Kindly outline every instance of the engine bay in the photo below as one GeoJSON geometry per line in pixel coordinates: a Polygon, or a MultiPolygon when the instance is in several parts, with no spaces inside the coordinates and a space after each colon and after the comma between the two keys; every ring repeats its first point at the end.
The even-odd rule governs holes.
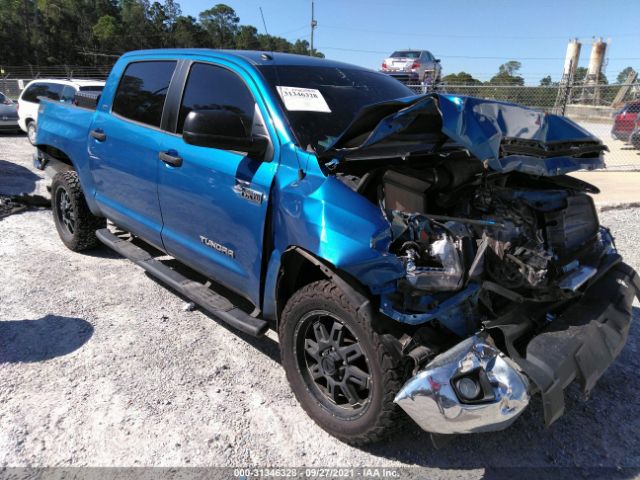
{"type": "Polygon", "coordinates": [[[469,334],[484,320],[497,317],[511,305],[526,302],[551,302],[579,295],[579,289],[597,272],[597,264],[611,240],[606,230],[600,228],[594,204],[588,193],[597,193],[596,187],[569,176],[539,177],[517,172],[492,172],[476,159],[459,151],[420,158],[352,162],[348,172],[338,172],[338,178],[381,208],[391,227],[392,239],[389,250],[402,261],[407,274],[398,282],[397,291],[383,297],[383,311],[397,320],[414,325],[434,318],[460,335],[469,334]],[[475,324],[461,329],[458,318],[456,327],[447,324],[442,305],[456,295],[455,310],[467,309],[463,316],[476,318],[475,324]]]}

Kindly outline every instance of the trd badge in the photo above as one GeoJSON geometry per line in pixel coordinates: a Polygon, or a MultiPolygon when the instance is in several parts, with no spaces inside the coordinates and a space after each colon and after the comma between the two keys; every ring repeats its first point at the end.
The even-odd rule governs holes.
{"type": "Polygon", "coordinates": [[[263,202],[263,193],[254,189],[248,187],[240,184],[235,184],[234,191],[239,194],[242,198],[259,205],[263,202]]]}

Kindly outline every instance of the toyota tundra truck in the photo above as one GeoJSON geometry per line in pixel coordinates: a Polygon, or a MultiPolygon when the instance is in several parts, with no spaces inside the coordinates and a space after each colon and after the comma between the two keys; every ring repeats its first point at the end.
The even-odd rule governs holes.
{"type": "Polygon", "coordinates": [[[575,170],[603,168],[605,145],[569,119],[503,102],[446,94],[415,95],[403,84],[383,74],[344,63],[303,56],[267,52],[165,49],[126,53],[117,61],[102,92],[80,92],[73,104],[41,101],[35,164],[52,175],[52,212],[57,231],[65,246],[76,252],[104,243],[228,326],[256,337],[275,329],[287,379],[302,408],[325,430],[347,443],[361,444],[386,438],[406,414],[428,433],[448,435],[502,430],[514,422],[536,394],[542,396],[544,423],[553,424],[565,411],[564,391],[574,380],[589,392],[625,345],[640,284],[636,272],[622,261],[608,228],[600,225],[592,197],[599,189],[567,174],[575,170]]]}

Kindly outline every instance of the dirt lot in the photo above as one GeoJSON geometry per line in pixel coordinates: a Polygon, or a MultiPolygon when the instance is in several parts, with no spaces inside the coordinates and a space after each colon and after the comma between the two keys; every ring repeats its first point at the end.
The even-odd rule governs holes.
{"type": "MultiPolygon", "coordinates": [[[[276,336],[256,340],[235,333],[199,311],[184,311],[185,301],[150,278],[134,265],[105,248],[84,255],[67,251],[58,239],[49,210],[32,210],[0,219],[0,466],[210,466],[303,466],[396,466],[419,465],[431,468],[428,475],[441,478],[482,477],[486,467],[531,466],[630,467],[637,473],[640,466],[640,383],[637,376],[640,369],[640,309],[636,308],[630,340],[617,362],[607,371],[587,402],[574,387],[567,397],[568,412],[548,430],[543,427],[541,404],[538,397],[510,429],[497,433],[458,437],[438,451],[431,447],[428,435],[413,426],[384,443],[362,449],[345,446],[322,431],[306,416],[293,397],[280,364],[276,336]]],[[[0,137],[0,194],[15,194],[27,191],[46,193],[39,174],[30,167],[31,148],[24,137],[0,137]]],[[[640,269],[640,208],[603,211],[601,221],[610,226],[628,263],[640,269]]]]}

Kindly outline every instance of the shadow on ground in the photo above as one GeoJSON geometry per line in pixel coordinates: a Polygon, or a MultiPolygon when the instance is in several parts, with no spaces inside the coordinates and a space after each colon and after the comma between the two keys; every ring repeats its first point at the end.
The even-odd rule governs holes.
{"type": "MultiPolygon", "coordinates": [[[[277,342],[267,336],[257,337],[248,334],[238,330],[204,309],[194,304],[194,309],[198,309],[206,316],[216,323],[230,331],[270,359],[275,362],[280,363],[280,355],[279,346],[277,342]]],[[[185,304],[193,302],[189,299],[164,282],[145,271],[148,278],[170,291],[174,294],[182,299],[185,304]]],[[[178,265],[184,270],[189,270],[185,265],[178,265]]],[[[173,261],[172,264],[178,266],[177,261],[173,261]]],[[[238,303],[242,303],[242,299],[238,299],[238,303]]],[[[190,274],[195,274],[195,272],[190,271],[190,274]]],[[[274,324],[269,326],[273,328],[274,324]]]]}
{"type": "Polygon", "coordinates": [[[9,195],[29,194],[35,191],[37,183],[41,178],[26,167],[4,160],[0,160],[0,194],[9,195]]]}
{"type": "Polygon", "coordinates": [[[585,398],[576,384],[572,384],[566,392],[566,410],[564,415],[547,429],[544,425],[542,404],[539,395],[534,396],[529,406],[509,429],[499,432],[456,436],[438,450],[433,447],[429,435],[412,423],[402,429],[402,433],[389,441],[367,447],[363,450],[373,455],[408,464],[448,469],[457,468],[520,467],[520,473],[513,472],[515,478],[526,473],[527,468],[553,467],[608,468],[627,467],[614,478],[632,478],[640,473],[640,419],[636,414],[640,405],[640,388],[638,378],[640,367],[639,343],[640,333],[640,308],[633,308],[634,318],[626,347],[612,366],[607,369],[591,393],[590,398],[585,398]]]}
{"type": "Polygon", "coordinates": [[[0,138],[22,138],[27,139],[27,137],[26,133],[25,133],[20,130],[16,130],[15,132],[0,132],[0,138]]]}
{"type": "Polygon", "coordinates": [[[78,349],[88,341],[93,333],[93,326],[85,320],[78,318],[49,315],[36,320],[16,320],[0,321],[0,363],[38,362],[66,355],[78,349]]]}

